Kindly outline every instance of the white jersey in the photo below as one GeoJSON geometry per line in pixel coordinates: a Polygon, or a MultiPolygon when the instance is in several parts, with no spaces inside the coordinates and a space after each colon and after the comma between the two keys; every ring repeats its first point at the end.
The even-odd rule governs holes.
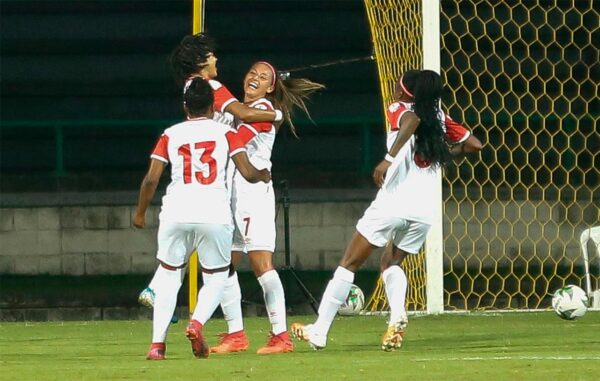
{"type": "Polygon", "coordinates": [[[229,157],[245,149],[234,130],[225,125],[206,118],[198,118],[179,123],[165,130],[163,134],[159,139],[150,158],[171,164],[171,181],[162,200],[160,220],[182,223],[205,223],[228,224],[232,222],[226,172],[229,164],[229,157]]]}
{"type": "MultiPolygon", "coordinates": [[[[237,128],[241,140],[246,143],[247,154],[251,163],[257,168],[266,168],[270,170],[272,166],[271,157],[274,144],[276,138],[277,130],[273,122],[256,122],[252,123],[240,122],[237,128]]],[[[251,103],[249,106],[256,109],[273,111],[274,109],[271,102],[267,99],[261,98],[251,103]]]]}
{"type": "MultiPolygon", "coordinates": [[[[414,221],[432,224],[434,219],[431,203],[435,201],[435,190],[437,186],[437,175],[440,169],[431,167],[428,163],[422,160],[416,155],[415,146],[415,136],[413,135],[404,145],[396,156],[387,171],[384,183],[377,196],[376,202],[385,204],[392,215],[414,221]]],[[[413,112],[413,103],[395,102],[388,107],[387,112],[391,127],[387,135],[387,149],[390,150],[397,136],[402,116],[407,112],[413,112]]],[[[452,142],[462,142],[470,136],[471,133],[440,110],[439,119],[448,140],[452,142]]]]}

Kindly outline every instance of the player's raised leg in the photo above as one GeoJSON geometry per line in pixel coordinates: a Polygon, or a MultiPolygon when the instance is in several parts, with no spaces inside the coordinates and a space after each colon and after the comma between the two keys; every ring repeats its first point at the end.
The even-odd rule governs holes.
{"type": "Polygon", "coordinates": [[[306,341],[315,349],[321,349],[325,347],[327,342],[327,336],[332,323],[338,310],[345,300],[354,281],[354,273],[366,259],[376,247],[370,243],[362,234],[357,231],[353,236],[347,247],[345,254],[328,285],[323,295],[318,311],[318,318],[314,324],[305,325],[298,323],[294,323],[291,328],[293,335],[299,339],[306,341]]]}

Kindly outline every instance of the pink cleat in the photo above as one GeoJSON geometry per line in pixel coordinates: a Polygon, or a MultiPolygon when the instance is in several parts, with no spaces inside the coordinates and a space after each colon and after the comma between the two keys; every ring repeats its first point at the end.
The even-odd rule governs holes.
{"type": "Polygon", "coordinates": [[[196,320],[191,320],[186,329],[185,336],[190,340],[194,356],[198,358],[207,358],[210,352],[209,347],[202,333],[203,325],[196,320]]]}
{"type": "Polygon", "coordinates": [[[149,351],[146,357],[147,360],[165,360],[166,344],[164,343],[152,343],[150,347],[149,351]]]}

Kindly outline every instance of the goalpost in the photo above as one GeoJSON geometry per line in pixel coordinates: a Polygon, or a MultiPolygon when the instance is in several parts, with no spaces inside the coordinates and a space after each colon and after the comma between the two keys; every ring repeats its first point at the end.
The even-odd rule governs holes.
{"type": "MultiPolygon", "coordinates": [[[[198,287],[198,255],[196,251],[194,251],[189,259],[188,288],[188,302],[189,314],[191,315],[193,312],[197,303],[198,287]]],[[[194,34],[202,32],[204,29],[204,18],[205,0],[193,0],[192,33],[194,34]]]]}

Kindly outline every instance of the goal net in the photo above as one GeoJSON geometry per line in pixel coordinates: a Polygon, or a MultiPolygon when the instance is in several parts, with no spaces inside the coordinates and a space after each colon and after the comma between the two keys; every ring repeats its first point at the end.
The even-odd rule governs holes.
{"type": "MultiPolygon", "coordinates": [[[[485,146],[479,158],[472,158],[446,170],[443,179],[443,213],[439,223],[443,228],[443,239],[440,250],[443,254],[443,310],[536,309],[549,307],[552,292],[565,284],[584,285],[584,274],[579,237],[582,231],[600,223],[600,133],[598,129],[598,52],[593,43],[599,38],[599,8],[592,0],[570,1],[553,0],[492,2],[480,0],[442,1],[437,20],[424,19],[420,1],[365,0],[378,65],[383,105],[390,103],[394,81],[404,69],[423,67],[423,24],[439,21],[440,37],[440,71],[445,84],[443,103],[449,114],[469,127],[485,146]]],[[[405,265],[410,284],[409,310],[425,310],[427,272],[418,271],[425,263],[424,253],[405,265]]],[[[385,308],[385,299],[381,288],[368,308],[377,309],[385,308]]],[[[592,273],[593,283],[598,284],[598,273],[592,273]]]]}

